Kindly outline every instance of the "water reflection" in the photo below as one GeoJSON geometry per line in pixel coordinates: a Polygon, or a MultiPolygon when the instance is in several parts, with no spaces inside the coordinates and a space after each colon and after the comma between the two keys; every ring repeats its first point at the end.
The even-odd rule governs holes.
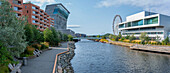
{"type": "Polygon", "coordinates": [[[137,51],[131,50],[126,47],[119,46],[107,44],[96,42],[91,41],[87,40],[83,40],[77,43],[76,42],[76,47],[75,54],[76,54],[72,60],[71,61],[73,68],[75,73],[170,73],[170,56],[168,55],[157,54],[153,53],[149,53],[137,51]]]}

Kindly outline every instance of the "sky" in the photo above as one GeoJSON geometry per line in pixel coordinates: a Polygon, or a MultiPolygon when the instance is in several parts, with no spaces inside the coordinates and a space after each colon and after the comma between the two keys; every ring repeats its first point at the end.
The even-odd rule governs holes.
{"type": "Polygon", "coordinates": [[[45,9],[45,6],[49,4],[62,3],[70,12],[67,25],[71,28],[67,28],[70,29],[71,29],[77,33],[82,33],[90,35],[96,35],[108,33],[113,33],[112,30],[113,19],[115,15],[120,15],[123,19],[124,22],[127,16],[143,11],[148,11],[155,12],[167,15],[170,15],[170,0],[24,0],[24,2],[30,1],[35,4],[41,7],[41,9],[45,9]],[[76,28],[73,28],[74,27],[76,28]]]}

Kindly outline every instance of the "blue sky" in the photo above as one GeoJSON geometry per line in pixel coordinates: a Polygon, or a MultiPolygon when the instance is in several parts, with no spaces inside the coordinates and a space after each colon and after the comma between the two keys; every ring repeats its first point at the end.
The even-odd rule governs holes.
{"type": "Polygon", "coordinates": [[[35,4],[36,4],[42,8],[43,10],[47,4],[62,3],[71,13],[68,19],[68,25],[71,26],[76,25],[80,27],[78,28],[69,28],[71,29],[77,33],[84,33],[90,35],[95,35],[99,34],[112,33],[112,24],[114,16],[118,14],[123,18],[123,21],[125,21],[125,17],[132,14],[140,12],[144,10],[149,10],[155,12],[161,13],[163,14],[170,15],[170,1],[168,0],[130,0],[24,0],[24,2],[29,1],[30,1],[35,4]]]}

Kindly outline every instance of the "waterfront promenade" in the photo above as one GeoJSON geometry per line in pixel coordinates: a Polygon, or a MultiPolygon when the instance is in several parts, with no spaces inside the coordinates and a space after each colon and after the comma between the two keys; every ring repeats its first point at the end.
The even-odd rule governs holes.
{"type": "Polygon", "coordinates": [[[121,42],[117,41],[113,41],[109,39],[106,39],[109,41],[105,43],[110,43],[111,44],[125,46],[130,48],[130,49],[143,51],[150,52],[159,53],[166,54],[170,54],[170,46],[166,46],[156,45],[144,45],[131,43],[121,42]]]}
{"type": "Polygon", "coordinates": [[[67,51],[67,43],[62,43],[62,46],[60,47],[49,47],[53,49],[52,50],[48,50],[44,52],[38,57],[31,59],[28,60],[28,62],[27,66],[23,66],[21,67],[22,73],[52,73],[54,63],[56,55],[57,54],[62,52],[67,51]]]}

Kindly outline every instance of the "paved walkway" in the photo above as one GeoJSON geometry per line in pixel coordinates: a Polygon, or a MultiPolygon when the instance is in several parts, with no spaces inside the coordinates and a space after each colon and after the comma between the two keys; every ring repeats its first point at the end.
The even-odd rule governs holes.
{"type": "Polygon", "coordinates": [[[67,43],[62,43],[62,46],[60,47],[49,47],[53,49],[51,50],[50,50],[43,52],[40,56],[33,59],[29,59],[28,62],[27,66],[23,66],[21,67],[22,73],[52,73],[54,61],[55,61],[56,54],[66,51],[67,51],[66,47],[67,49],[67,43]]]}

